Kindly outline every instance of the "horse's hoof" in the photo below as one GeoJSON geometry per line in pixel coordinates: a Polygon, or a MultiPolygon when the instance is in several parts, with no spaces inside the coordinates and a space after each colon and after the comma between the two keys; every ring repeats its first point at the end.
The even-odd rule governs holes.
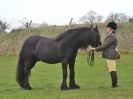
{"type": "Polygon", "coordinates": [[[61,86],[61,90],[69,90],[70,88],[66,86],[68,85],[63,85],[65,86],[61,86]]]}
{"type": "Polygon", "coordinates": [[[28,86],[24,87],[25,86],[21,86],[22,89],[27,90],[32,90],[32,87],[28,86]]]}
{"type": "Polygon", "coordinates": [[[29,86],[24,89],[26,90],[32,90],[32,87],[29,86]]]}
{"type": "Polygon", "coordinates": [[[79,86],[75,84],[74,85],[70,85],[70,89],[80,89],[80,86],[79,86]]]}

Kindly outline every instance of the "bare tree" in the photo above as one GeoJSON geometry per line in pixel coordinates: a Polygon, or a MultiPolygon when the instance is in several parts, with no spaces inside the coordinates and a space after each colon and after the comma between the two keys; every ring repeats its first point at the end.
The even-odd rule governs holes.
{"type": "Polygon", "coordinates": [[[88,21],[87,20],[87,16],[85,15],[78,20],[83,23],[87,23],[88,21]]]}
{"type": "Polygon", "coordinates": [[[81,22],[84,23],[88,23],[93,24],[95,22],[96,18],[96,12],[94,11],[90,11],[82,17],[80,19],[81,22]]]}
{"type": "Polygon", "coordinates": [[[27,20],[26,16],[25,18],[24,18],[20,21],[25,28],[31,28],[32,20],[27,20]]]}
{"type": "Polygon", "coordinates": [[[106,22],[112,21],[119,22],[127,22],[128,20],[128,16],[126,14],[122,13],[110,13],[106,20],[106,22]]]}
{"type": "Polygon", "coordinates": [[[123,13],[119,13],[119,16],[120,22],[127,22],[129,19],[127,15],[123,13]]]}
{"type": "Polygon", "coordinates": [[[98,22],[98,23],[102,21],[103,17],[102,15],[98,15],[97,12],[93,11],[89,11],[89,12],[82,17],[81,17],[79,21],[83,23],[88,23],[92,24],[98,22]]]}
{"type": "Polygon", "coordinates": [[[5,30],[9,28],[10,25],[5,21],[5,22],[1,20],[0,21],[0,33],[2,34],[7,32],[5,30]]]}
{"type": "Polygon", "coordinates": [[[92,24],[95,22],[97,13],[94,11],[89,11],[87,14],[88,21],[92,24]]]}
{"type": "Polygon", "coordinates": [[[97,18],[97,22],[99,23],[103,20],[103,16],[102,15],[98,15],[97,18]]]}

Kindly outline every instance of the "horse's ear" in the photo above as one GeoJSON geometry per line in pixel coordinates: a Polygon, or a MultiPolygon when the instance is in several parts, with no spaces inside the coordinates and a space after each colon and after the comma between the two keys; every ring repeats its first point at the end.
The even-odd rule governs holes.
{"type": "Polygon", "coordinates": [[[92,25],[91,23],[90,28],[93,28],[93,24],[92,25]]]}
{"type": "Polygon", "coordinates": [[[97,24],[95,28],[97,31],[98,27],[97,24]]]}

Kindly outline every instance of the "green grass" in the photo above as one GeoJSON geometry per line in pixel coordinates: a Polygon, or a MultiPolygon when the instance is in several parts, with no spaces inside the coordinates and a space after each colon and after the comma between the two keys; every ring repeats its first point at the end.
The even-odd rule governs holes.
{"type": "MultiPolygon", "coordinates": [[[[61,66],[60,64],[50,65],[41,62],[37,63],[35,67],[33,68],[32,73],[30,80],[30,82],[33,88],[34,89],[30,91],[26,91],[22,89],[20,89],[15,80],[15,76],[17,60],[17,57],[13,56],[0,56],[0,99],[133,99],[133,54],[130,54],[122,55],[122,58],[118,61],[117,62],[117,66],[119,81],[119,87],[116,89],[112,89],[111,86],[111,82],[110,77],[107,66],[106,65],[106,60],[102,59],[100,55],[96,55],[96,57],[95,62],[96,62],[94,67],[91,67],[87,64],[86,59],[86,55],[84,54],[79,54],[76,60],[76,64],[75,68],[76,74],[76,83],[82,87],[78,90],[61,91],[60,89],[60,85],[62,81],[62,75],[61,66]]],[[[69,78],[68,81],[69,83],[69,78]]]]}

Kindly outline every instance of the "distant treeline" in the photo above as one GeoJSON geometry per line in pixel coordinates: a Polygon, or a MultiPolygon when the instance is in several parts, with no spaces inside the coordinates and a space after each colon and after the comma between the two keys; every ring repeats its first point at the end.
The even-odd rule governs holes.
{"type": "MultiPolygon", "coordinates": [[[[84,15],[80,17],[79,15],[79,20],[77,20],[77,21],[72,18],[70,18],[70,22],[68,22],[69,25],[74,24],[83,24],[87,23],[91,24],[98,23],[106,23],[110,21],[114,21],[118,23],[131,22],[133,22],[133,16],[126,15],[125,13],[112,13],[114,12],[110,13],[107,17],[103,17],[105,16],[99,14],[95,11],[90,11],[88,12],[84,15]]],[[[22,29],[26,28],[28,29],[32,28],[45,27],[49,26],[50,25],[46,22],[42,22],[40,25],[40,23],[36,23],[32,20],[28,19],[25,17],[21,19],[17,22],[22,25],[21,26],[16,28],[19,29],[17,28],[22,29]]],[[[11,32],[17,29],[15,28],[17,27],[12,27],[13,24],[9,22],[5,21],[1,19],[0,20],[0,34],[3,34],[11,31],[11,32]]]]}
{"type": "MultiPolygon", "coordinates": [[[[18,55],[20,51],[21,47],[23,43],[26,38],[32,35],[40,35],[53,38],[60,33],[61,33],[69,29],[69,26],[65,25],[66,26],[58,26],[55,25],[51,26],[35,28],[21,29],[17,29],[8,34],[6,34],[0,35],[0,55],[18,55]]],[[[133,51],[133,23],[125,22],[123,23],[119,23],[118,25],[118,29],[117,33],[119,49],[122,53],[132,53],[133,51]]],[[[108,23],[98,23],[100,24],[96,24],[98,25],[98,29],[99,29],[102,41],[103,41],[103,39],[106,35],[106,24],[108,23]]],[[[72,28],[83,27],[88,27],[91,25],[87,23],[85,24],[72,24],[72,28]]]]}

